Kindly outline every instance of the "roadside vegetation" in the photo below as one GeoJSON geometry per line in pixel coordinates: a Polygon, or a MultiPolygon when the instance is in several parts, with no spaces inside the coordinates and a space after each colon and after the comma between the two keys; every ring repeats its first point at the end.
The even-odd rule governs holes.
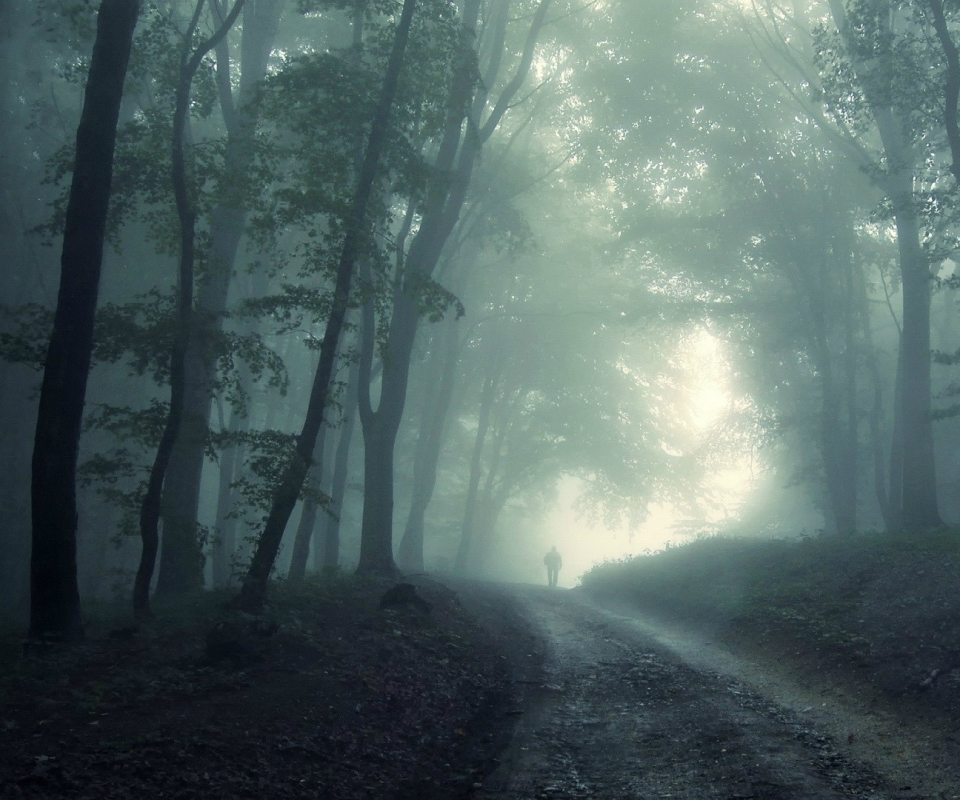
{"type": "Polygon", "coordinates": [[[929,711],[955,715],[960,711],[960,538],[956,529],[948,528],[906,536],[866,533],[842,537],[826,535],[774,540],[710,537],[630,559],[599,565],[582,577],[582,588],[593,595],[630,602],[657,616],[711,632],[717,640],[765,660],[807,674],[828,673],[833,680],[872,689],[879,698],[916,701],[929,711]]]}

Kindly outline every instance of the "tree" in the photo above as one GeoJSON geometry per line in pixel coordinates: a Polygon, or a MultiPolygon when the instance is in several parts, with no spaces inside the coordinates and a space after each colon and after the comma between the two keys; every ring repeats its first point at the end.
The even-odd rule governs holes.
{"type": "Polygon", "coordinates": [[[414,343],[423,303],[422,294],[432,283],[432,278],[446,244],[459,219],[481,149],[496,130],[527,77],[551,0],[537,2],[514,74],[487,111],[490,92],[496,82],[504,54],[504,33],[511,5],[509,0],[501,0],[491,18],[491,46],[486,64],[480,65],[483,80],[477,81],[478,61],[475,29],[480,3],[470,0],[464,4],[463,21],[464,40],[458,64],[453,73],[447,105],[447,116],[432,167],[434,176],[422,203],[412,201],[407,210],[407,219],[412,221],[414,210],[420,215],[420,226],[410,243],[409,251],[399,259],[388,334],[378,408],[374,409],[368,387],[375,328],[373,304],[368,301],[364,307],[359,412],[365,443],[364,504],[358,572],[389,574],[396,572],[393,554],[394,456],[397,434],[403,415],[414,343]]]}
{"type": "MultiPolygon", "coordinates": [[[[184,358],[182,417],[165,476],[161,508],[164,532],[157,585],[158,594],[173,594],[202,588],[202,556],[197,529],[201,477],[207,445],[211,404],[217,379],[217,342],[223,326],[236,255],[245,227],[251,166],[255,150],[254,136],[259,108],[260,90],[284,5],[283,0],[248,0],[243,7],[243,24],[239,63],[239,84],[234,98],[230,54],[226,36],[220,36],[215,45],[217,86],[226,135],[218,201],[211,211],[207,267],[197,284],[197,296],[184,358]]],[[[224,17],[219,0],[214,5],[217,15],[224,17]]]]}
{"type": "Polygon", "coordinates": [[[908,47],[896,47],[896,8],[885,0],[858,0],[847,7],[839,0],[830,0],[830,8],[862,101],[875,123],[884,153],[884,169],[878,181],[887,196],[896,225],[903,298],[901,350],[902,377],[897,398],[902,433],[900,505],[900,527],[912,531],[943,525],[938,508],[931,408],[930,302],[932,281],[930,262],[921,242],[921,220],[914,191],[919,161],[916,111],[910,107],[916,98],[902,96],[904,78],[895,72],[897,65],[910,70],[914,65],[908,47]]]}
{"type": "Polygon", "coordinates": [[[245,0],[236,0],[233,8],[213,35],[201,43],[191,52],[194,37],[204,6],[204,0],[198,1],[186,35],[180,62],[179,82],[176,89],[171,156],[172,181],[180,231],[178,276],[177,327],[170,359],[170,402],[166,421],[148,481],[140,512],[140,530],[143,548],[133,592],[134,613],[139,616],[150,615],[149,592],[158,545],[158,526],[161,510],[161,495],[168,466],[183,417],[186,392],[185,375],[187,351],[193,325],[194,266],[197,213],[185,148],[186,132],[193,78],[204,58],[226,34],[239,15],[245,0]]]}
{"type": "Polygon", "coordinates": [[[355,264],[366,234],[368,208],[380,168],[380,158],[385,145],[417,0],[404,0],[380,96],[372,122],[355,193],[349,209],[349,216],[339,260],[330,312],[320,349],[320,358],[313,381],[306,417],[296,443],[296,452],[288,463],[274,494],[273,502],[239,596],[239,606],[249,613],[260,613],[266,593],[267,584],[285,528],[300,492],[314,450],[328,400],[328,393],[340,337],[347,311],[355,264]]]}
{"type": "Polygon", "coordinates": [[[31,637],[50,636],[69,639],[83,636],[76,570],[76,467],[85,395],[93,345],[93,325],[98,296],[105,227],[110,196],[116,131],[133,34],[139,11],[138,0],[103,0],[97,17],[97,32],[77,135],[74,172],[65,221],[59,293],[51,338],[44,365],[32,465],[31,637]]]}

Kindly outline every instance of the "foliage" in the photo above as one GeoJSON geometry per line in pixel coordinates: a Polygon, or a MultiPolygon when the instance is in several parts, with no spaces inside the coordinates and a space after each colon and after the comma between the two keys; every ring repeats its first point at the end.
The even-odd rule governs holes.
{"type": "MultiPolygon", "coordinates": [[[[244,469],[240,471],[240,476],[232,485],[239,499],[230,512],[230,517],[247,520],[252,526],[258,526],[263,520],[249,521],[249,514],[258,514],[264,517],[269,512],[276,489],[291,459],[297,458],[295,450],[295,437],[277,430],[249,430],[240,432],[221,431],[213,435],[212,440],[219,449],[243,445],[244,469]]],[[[322,507],[328,506],[331,498],[317,487],[305,482],[301,490],[300,499],[310,498],[322,507]]]]}
{"type": "Polygon", "coordinates": [[[42,371],[53,322],[53,314],[47,307],[38,303],[30,303],[17,306],[0,305],[0,315],[3,319],[8,330],[0,332],[0,360],[25,365],[36,371],[42,371]]]}

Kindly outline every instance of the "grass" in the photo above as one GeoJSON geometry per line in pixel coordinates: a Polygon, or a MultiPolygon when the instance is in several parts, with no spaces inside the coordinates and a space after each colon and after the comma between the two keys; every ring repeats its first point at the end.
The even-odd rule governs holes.
{"type": "MultiPolygon", "coordinates": [[[[886,692],[901,693],[915,687],[930,671],[960,660],[960,531],[954,528],[893,537],[880,533],[769,540],[729,537],[706,538],[647,555],[600,565],[583,576],[584,591],[629,600],[657,614],[724,632],[730,640],[768,648],[771,653],[790,651],[825,668],[866,671],[870,680],[886,692]]],[[[959,669],[942,682],[938,690],[960,709],[959,669]]]]}

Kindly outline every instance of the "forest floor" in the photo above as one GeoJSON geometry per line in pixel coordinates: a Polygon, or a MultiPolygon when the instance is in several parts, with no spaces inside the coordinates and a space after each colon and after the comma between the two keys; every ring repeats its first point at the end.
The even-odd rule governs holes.
{"type": "Polygon", "coordinates": [[[227,610],[225,595],[209,594],[175,606],[157,604],[155,620],[135,630],[105,609],[88,607],[87,641],[77,647],[29,646],[8,636],[0,669],[0,798],[314,798],[400,800],[452,798],[833,798],[960,798],[960,670],[951,670],[960,652],[960,549],[949,533],[916,539],[911,547],[874,537],[773,542],[710,540],[594,570],[575,591],[415,578],[418,596],[430,603],[379,607],[389,583],[337,578],[274,588],[267,615],[254,621],[227,610]]]}
{"type": "Polygon", "coordinates": [[[504,709],[505,663],[494,643],[448,587],[424,577],[417,581],[417,595],[431,605],[429,612],[408,603],[381,609],[379,600],[392,584],[343,578],[274,588],[271,606],[262,619],[245,618],[227,609],[228,596],[207,595],[172,607],[155,602],[155,620],[137,629],[111,619],[111,610],[87,610],[86,642],[76,647],[29,645],[10,639],[0,677],[0,797],[47,798],[182,798],[258,798],[375,798],[382,800],[453,798],[467,794],[501,745],[493,719],[509,719],[504,709]]]}

